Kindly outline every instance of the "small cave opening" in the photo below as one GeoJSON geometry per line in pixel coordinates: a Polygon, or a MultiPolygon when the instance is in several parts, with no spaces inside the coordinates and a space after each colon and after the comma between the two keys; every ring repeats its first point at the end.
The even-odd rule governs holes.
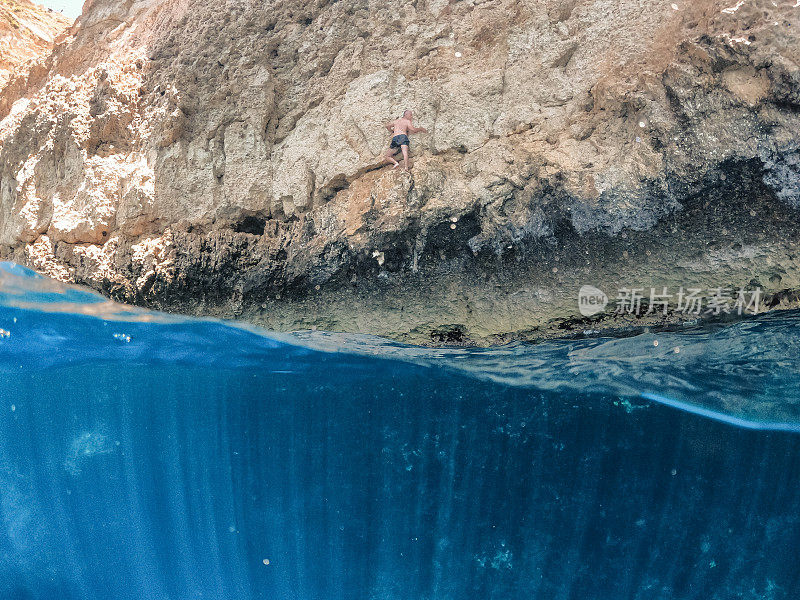
{"type": "Polygon", "coordinates": [[[266,220],[263,216],[249,215],[241,219],[233,225],[233,230],[238,233],[246,233],[260,236],[265,234],[266,220]]]}

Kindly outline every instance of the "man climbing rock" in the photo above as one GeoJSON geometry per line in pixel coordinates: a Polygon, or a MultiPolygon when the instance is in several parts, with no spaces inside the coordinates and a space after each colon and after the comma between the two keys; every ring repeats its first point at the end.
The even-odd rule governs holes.
{"type": "Polygon", "coordinates": [[[403,158],[403,171],[408,171],[409,167],[409,139],[408,134],[419,133],[427,133],[426,129],[422,127],[415,127],[412,122],[412,110],[405,110],[401,118],[386,123],[385,127],[392,132],[393,136],[389,148],[385,154],[385,162],[392,162],[395,170],[400,164],[394,157],[399,148],[402,152],[403,158]]]}

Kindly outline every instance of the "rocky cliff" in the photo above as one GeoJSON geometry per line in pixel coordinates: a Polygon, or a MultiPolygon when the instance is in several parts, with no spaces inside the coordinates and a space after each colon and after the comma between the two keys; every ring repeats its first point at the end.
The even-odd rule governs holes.
{"type": "MultiPolygon", "coordinates": [[[[328,1],[89,0],[76,24],[43,62],[8,84],[0,96],[0,254],[67,281],[83,282],[119,300],[170,310],[241,318],[277,329],[310,328],[375,333],[409,341],[499,341],[612,322],[604,313],[590,319],[578,315],[577,289],[591,283],[613,296],[620,287],[762,288],[770,304],[784,305],[800,287],[800,32],[800,3],[768,0],[640,0],[420,0],[404,3],[358,0],[328,1]],[[429,133],[412,136],[413,170],[407,175],[380,164],[388,139],[383,123],[409,107],[429,133]]],[[[663,321],[630,317],[628,323],[663,321]]]]}
{"type": "Polygon", "coordinates": [[[60,13],[40,6],[28,0],[0,0],[0,89],[4,87],[12,76],[24,69],[27,62],[41,58],[51,51],[56,37],[67,29],[72,22],[60,13]]]}

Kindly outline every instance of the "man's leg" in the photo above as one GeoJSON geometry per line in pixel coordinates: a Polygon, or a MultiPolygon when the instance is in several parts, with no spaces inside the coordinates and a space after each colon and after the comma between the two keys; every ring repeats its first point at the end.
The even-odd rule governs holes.
{"type": "Polygon", "coordinates": [[[409,168],[409,150],[408,145],[404,144],[401,146],[403,157],[403,170],[408,172],[409,168]]]}
{"type": "Polygon", "coordinates": [[[393,163],[394,167],[392,168],[396,168],[400,165],[393,157],[397,150],[391,147],[390,147],[384,155],[384,162],[389,162],[393,163]]]}

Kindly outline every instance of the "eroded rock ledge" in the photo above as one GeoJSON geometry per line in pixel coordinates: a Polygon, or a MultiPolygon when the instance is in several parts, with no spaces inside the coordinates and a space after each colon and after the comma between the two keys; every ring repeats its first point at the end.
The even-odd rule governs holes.
{"type": "Polygon", "coordinates": [[[800,219],[800,8],[788,2],[626,2],[421,1],[405,6],[376,2],[283,2],[267,9],[262,2],[229,1],[223,11],[216,2],[94,1],[49,58],[9,84],[0,98],[0,254],[64,280],[85,283],[116,299],[171,311],[242,318],[276,329],[317,328],[379,334],[413,342],[472,341],[483,343],[595,327],[610,320],[581,318],[577,309],[577,290],[586,283],[614,294],[619,287],[762,287],[772,304],[785,305],[800,287],[796,240],[800,219]],[[412,137],[415,164],[411,176],[391,171],[378,161],[386,140],[381,123],[408,106],[431,134],[412,137]]]}

